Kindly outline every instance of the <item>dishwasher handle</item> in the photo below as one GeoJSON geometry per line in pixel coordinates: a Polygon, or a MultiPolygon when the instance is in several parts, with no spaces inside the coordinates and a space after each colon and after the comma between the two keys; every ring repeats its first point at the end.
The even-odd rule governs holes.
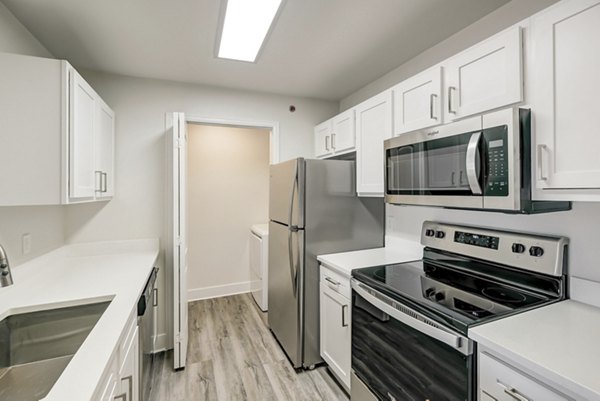
{"type": "Polygon", "coordinates": [[[153,306],[152,300],[154,292],[154,287],[157,277],[158,268],[154,267],[152,271],[144,289],[138,301],[137,310],[137,316],[143,316],[145,313],[147,308],[153,306]]]}

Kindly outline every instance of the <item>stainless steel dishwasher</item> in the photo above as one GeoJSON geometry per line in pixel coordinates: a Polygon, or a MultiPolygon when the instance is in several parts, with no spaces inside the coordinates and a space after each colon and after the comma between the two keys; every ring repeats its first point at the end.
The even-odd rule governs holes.
{"type": "Polygon", "coordinates": [[[143,292],[138,302],[138,314],[139,342],[139,354],[140,370],[141,376],[139,381],[140,385],[139,393],[141,397],[141,401],[147,401],[152,387],[152,372],[154,360],[155,322],[155,316],[154,309],[158,304],[156,281],[158,268],[154,268],[147,282],[143,292]]]}

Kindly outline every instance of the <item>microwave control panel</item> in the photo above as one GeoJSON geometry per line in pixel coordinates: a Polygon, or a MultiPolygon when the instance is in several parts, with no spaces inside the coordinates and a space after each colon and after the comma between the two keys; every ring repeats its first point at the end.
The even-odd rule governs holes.
{"type": "Polygon", "coordinates": [[[508,165],[508,126],[500,126],[483,130],[483,134],[485,142],[487,167],[485,179],[485,196],[508,196],[509,192],[508,165]]]}

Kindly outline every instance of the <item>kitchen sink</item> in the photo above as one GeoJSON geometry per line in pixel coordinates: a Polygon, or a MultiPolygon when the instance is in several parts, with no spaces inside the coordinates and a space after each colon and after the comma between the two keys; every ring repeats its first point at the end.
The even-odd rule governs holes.
{"type": "Polygon", "coordinates": [[[11,315],[0,321],[0,400],[23,401],[37,401],[45,397],[58,379],[72,358],[109,305],[110,301],[11,315]]]}

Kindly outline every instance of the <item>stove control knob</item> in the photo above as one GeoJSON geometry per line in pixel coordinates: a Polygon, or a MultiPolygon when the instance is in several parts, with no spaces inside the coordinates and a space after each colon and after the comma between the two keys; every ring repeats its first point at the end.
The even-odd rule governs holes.
{"type": "Polygon", "coordinates": [[[445,232],[441,231],[436,231],[435,233],[435,237],[439,239],[441,239],[445,237],[445,232]]]}
{"type": "Polygon", "coordinates": [[[439,302],[440,301],[444,300],[445,298],[445,297],[444,293],[440,292],[436,292],[434,298],[435,296],[435,300],[439,302]]]}
{"type": "Polygon", "coordinates": [[[530,255],[536,257],[541,257],[544,253],[544,252],[543,248],[535,246],[531,246],[533,247],[530,247],[529,252],[530,255]]]}
{"type": "Polygon", "coordinates": [[[425,236],[429,237],[433,237],[435,235],[435,231],[432,229],[426,229],[425,232],[425,236]]]}
{"type": "Polygon", "coordinates": [[[433,288],[429,288],[425,290],[425,296],[429,298],[431,298],[435,293],[435,289],[433,288]]]}
{"type": "Polygon", "coordinates": [[[517,243],[513,243],[512,246],[512,252],[515,253],[524,253],[526,249],[526,248],[523,244],[517,243]]]}

